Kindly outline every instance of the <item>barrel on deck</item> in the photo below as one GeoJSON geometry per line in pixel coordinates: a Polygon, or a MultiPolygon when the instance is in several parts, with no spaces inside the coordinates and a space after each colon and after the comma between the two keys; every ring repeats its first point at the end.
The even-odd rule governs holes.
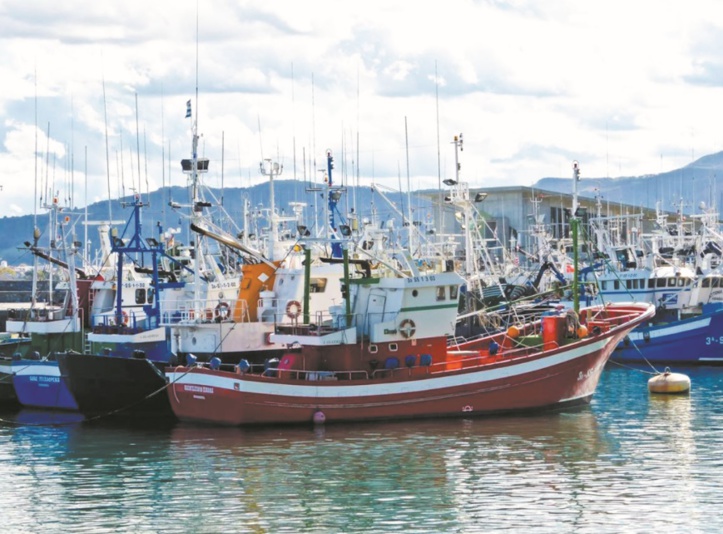
{"type": "Polygon", "coordinates": [[[542,317],[542,332],[543,350],[551,350],[559,347],[564,339],[566,332],[567,321],[565,316],[550,315],[542,317]]]}

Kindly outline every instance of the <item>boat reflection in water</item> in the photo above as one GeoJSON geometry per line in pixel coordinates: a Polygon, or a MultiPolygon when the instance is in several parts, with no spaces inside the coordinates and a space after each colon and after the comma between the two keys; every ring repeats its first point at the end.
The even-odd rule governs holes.
{"type": "Polygon", "coordinates": [[[50,426],[61,425],[72,425],[82,423],[86,418],[79,412],[45,409],[22,408],[16,412],[4,415],[3,419],[12,423],[20,425],[50,426]]]}
{"type": "Polygon", "coordinates": [[[589,409],[566,413],[544,414],[531,417],[510,417],[328,425],[311,429],[307,427],[262,428],[202,427],[181,423],[172,428],[169,454],[194,484],[194,498],[201,509],[232,497],[236,505],[218,514],[242,514],[247,529],[344,531],[362,527],[392,531],[397,523],[431,532],[472,531],[506,514],[489,514],[490,507],[517,509],[521,494],[533,501],[554,490],[569,496],[585,493],[585,473],[599,457],[610,453],[610,444],[598,428],[595,414],[589,409]]]}

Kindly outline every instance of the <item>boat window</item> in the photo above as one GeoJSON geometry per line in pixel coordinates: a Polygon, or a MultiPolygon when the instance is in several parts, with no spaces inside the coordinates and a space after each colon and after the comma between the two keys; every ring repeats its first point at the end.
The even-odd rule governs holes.
{"type": "Polygon", "coordinates": [[[369,345],[368,349],[369,353],[370,353],[374,354],[378,352],[378,348],[377,345],[372,345],[369,345]]]}
{"type": "Polygon", "coordinates": [[[684,287],[686,284],[686,279],[682,278],[679,278],[678,281],[678,287],[684,287]]]}
{"type": "Polygon", "coordinates": [[[633,280],[626,280],[626,288],[629,290],[633,288],[633,280]]]}
{"type": "Polygon", "coordinates": [[[445,300],[446,298],[445,286],[438,286],[436,289],[436,300],[438,301],[445,300]]]}
{"type": "Polygon", "coordinates": [[[606,290],[607,288],[607,281],[602,281],[601,284],[601,288],[602,290],[606,290]]]}
{"type": "Polygon", "coordinates": [[[653,279],[648,279],[648,288],[651,289],[655,287],[655,280],[653,279]]]}
{"type": "Polygon", "coordinates": [[[393,352],[398,350],[398,345],[395,343],[390,343],[389,348],[389,350],[393,352]]]}
{"type": "Polygon", "coordinates": [[[668,287],[676,287],[676,279],[674,278],[669,278],[668,281],[668,287]]]}
{"type": "Polygon", "coordinates": [[[147,300],[148,304],[152,304],[154,300],[154,294],[155,292],[153,288],[149,288],[147,291],[147,300]]]}
{"type": "Polygon", "coordinates": [[[327,283],[327,278],[311,278],[310,283],[310,293],[324,293],[327,283]]]}
{"type": "MultiPolygon", "coordinates": [[[[711,286],[712,279],[704,278],[702,282],[702,287],[705,288],[710,288],[711,286]]],[[[714,285],[713,287],[715,287],[714,285]]]]}
{"type": "Polygon", "coordinates": [[[140,288],[135,290],[135,303],[138,304],[144,304],[146,303],[146,299],[145,288],[140,288]]]}
{"type": "Polygon", "coordinates": [[[715,288],[719,288],[720,279],[718,278],[713,278],[712,281],[712,287],[715,288]]]}
{"type": "Polygon", "coordinates": [[[656,287],[661,288],[665,287],[666,285],[666,279],[664,278],[658,278],[656,282],[656,287]]]}
{"type": "Polygon", "coordinates": [[[452,300],[456,300],[458,296],[458,286],[454,285],[450,286],[450,299],[452,300]]]}
{"type": "Polygon", "coordinates": [[[620,288],[620,284],[618,280],[614,280],[613,285],[614,283],[614,288],[615,290],[619,290],[620,288]]]}

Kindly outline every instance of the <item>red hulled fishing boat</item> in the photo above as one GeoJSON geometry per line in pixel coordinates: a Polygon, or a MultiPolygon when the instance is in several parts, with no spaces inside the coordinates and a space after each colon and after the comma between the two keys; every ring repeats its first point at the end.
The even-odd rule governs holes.
{"type": "Polygon", "coordinates": [[[589,403],[594,393],[601,373],[615,346],[637,325],[653,316],[654,307],[646,304],[620,304],[551,312],[535,321],[515,326],[495,335],[459,343],[449,342],[454,330],[462,278],[453,271],[414,277],[367,277],[345,279],[347,299],[324,314],[306,315],[296,324],[278,326],[272,340],[289,348],[281,358],[253,366],[245,360],[236,365],[223,364],[219,359],[167,368],[168,394],[173,411],[180,420],[229,425],[278,424],[466,416],[556,409],[589,403]]]}

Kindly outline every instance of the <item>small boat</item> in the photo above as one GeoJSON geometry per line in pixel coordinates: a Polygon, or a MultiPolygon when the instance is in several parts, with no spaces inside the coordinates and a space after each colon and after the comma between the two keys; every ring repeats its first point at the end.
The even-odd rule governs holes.
{"type": "Polygon", "coordinates": [[[654,315],[655,307],[648,304],[617,304],[585,308],[578,313],[562,310],[509,331],[449,346],[447,340],[453,334],[463,279],[455,271],[412,277],[361,277],[344,280],[349,293],[342,304],[295,325],[279,325],[271,340],[288,348],[281,359],[256,366],[244,360],[231,367],[217,358],[202,364],[189,359],[186,365],[166,368],[168,399],[179,420],[224,425],[296,424],[302,423],[461,417],[512,412],[551,410],[587,404],[593,397],[601,372],[614,348],[633,328],[654,315]]]}

